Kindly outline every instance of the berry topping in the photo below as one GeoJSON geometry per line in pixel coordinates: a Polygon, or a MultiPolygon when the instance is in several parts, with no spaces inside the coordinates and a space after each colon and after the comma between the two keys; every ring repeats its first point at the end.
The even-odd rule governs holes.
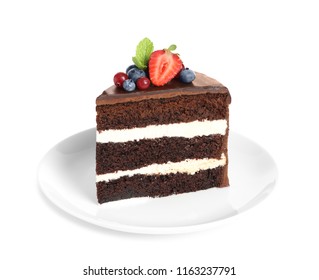
{"type": "Polygon", "coordinates": [[[114,83],[117,87],[122,88],[123,84],[124,81],[128,79],[128,75],[122,72],[120,72],[116,74],[115,75],[113,79],[114,83]]]}
{"type": "Polygon", "coordinates": [[[147,89],[150,85],[150,80],[146,77],[142,77],[138,79],[136,83],[138,89],[143,90],[147,89]]]}
{"type": "Polygon", "coordinates": [[[194,80],[196,76],[194,71],[188,68],[184,68],[186,69],[182,69],[179,76],[180,81],[184,83],[190,83],[194,80]]]}
{"type": "Polygon", "coordinates": [[[128,79],[124,81],[123,84],[123,89],[129,92],[134,91],[136,89],[136,85],[134,81],[132,79],[128,79]]]}
{"type": "Polygon", "coordinates": [[[127,74],[129,78],[133,80],[135,83],[139,78],[143,77],[147,76],[146,75],[145,71],[141,70],[142,69],[132,68],[133,69],[129,70],[128,74],[127,74]]]}
{"type": "Polygon", "coordinates": [[[172,53],[171,51],[176,49],[176,45],[172,45],[167,49],[154,51],[151,55],[149,61],[149,73],[151,82],[156,86],[161,86],[166,84],[170,81],[179,73],[182,68],[183,63],[177,54],[172,53]]]}
{"type": "MultiPolygon", "coordinates": [[[[144,90],[152,86],[163,86],[170,82],[174,78],[176,83],[178,81],[185,83],[191,83],[195,78],[195,72],[187,68],[185,68],[183,63],[178,54],[172,52],[176,50],[176,45],[172,45],[168,48],[154,51],[154,46],[152,40],[145,38],[139,42],[137,46],[135,55],[132,59],[134,63],[126,68],[126,72],[119,72],[114,76],[113,80],[116,87],[121,88],[128,92],[131,92],[137,90],[144,90]]],[[[124,92],[123,90],[117,92],[121,93],[124,92]]]]}

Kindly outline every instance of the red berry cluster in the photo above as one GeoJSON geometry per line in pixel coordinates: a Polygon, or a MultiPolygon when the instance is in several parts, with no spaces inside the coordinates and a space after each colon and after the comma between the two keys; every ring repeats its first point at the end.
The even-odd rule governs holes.
{"type": "Polygon", "coordinates": [[[133,82],[132,78],[131,80],[129,76],[129,75],[123,72],[118,72],[114,77],[113,79],[114,83],[118,88],[122,88],[127,91],[133,91],[137,88],[136,87],[140,90],[144,90],[148,88],[151,84],[150,79],[144,76],[140,77],[133,82]],[[127,81],[127,85],[125,84],[127,81]]]}

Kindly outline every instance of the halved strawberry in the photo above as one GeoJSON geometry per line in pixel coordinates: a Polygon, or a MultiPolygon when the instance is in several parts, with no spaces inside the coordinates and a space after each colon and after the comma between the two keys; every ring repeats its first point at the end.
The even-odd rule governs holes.
{"type": "Polygon", "coordinates": [[[178,55],[171,52],[170,47],[169,49],[159,50],[153,52],[150,57],[148,66],[149,70],[150,79],[153,85],[157,86],[161,86],[166,84],[174,78],[179,72],[182,68],[183,63],[178,55]]]}

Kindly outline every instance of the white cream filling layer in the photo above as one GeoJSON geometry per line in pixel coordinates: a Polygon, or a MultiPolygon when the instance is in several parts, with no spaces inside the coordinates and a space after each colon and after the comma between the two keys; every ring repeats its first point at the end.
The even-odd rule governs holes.
{"type": "Polygon", "coordinates": [[[192,138],[198,136],[205,136],[213,134],[218,134],[225,135],[227,127],[227,121],[224,119],[220,120],[215,120],[211,121],[207,120],[201,121],[195,121],[187,123],[177,123],[162,125],[151,125],[144,127],[140,128],[126,129],[120,129],[116,130],[112,129],[96,133],[96,141],[101,143],[114,142],[118,143],[143,139],[152,139],[164,137],[179,137],[192,138]]]}
{"type": "Polygon", "coordinates": [[[118,179],[123,176],[144,175],[156,175],[175,174],[179,172],[182,173],[186,173],[192,175],[199,171],[204,170],[211,169],[215,168],[219,166],[224,166],[226,163],[226,158],[223,153],[220,159],[211,158],[195,159],[187,159],[183,161],[177,162],[168,162],[164,164],[153,164],[148,166],[133,170],[123,170],[112,173],[105,174],[96,176],[96,182],[104,181],[108,182],[109,181],[118,179]]]}

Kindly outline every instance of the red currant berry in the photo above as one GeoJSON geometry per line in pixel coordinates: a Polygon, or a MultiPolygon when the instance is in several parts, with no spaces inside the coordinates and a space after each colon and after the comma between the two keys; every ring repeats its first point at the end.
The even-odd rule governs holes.
{"type": "Polygon", "coordinates": [[[124,81],[128,79],[128,78],[127,74],[123,72],[120,72],[116,74],[115,75],[113,79],[114,83],[117,87],[122,88],[123,84],[124,81]]]}
{"type": "Polygon", "coordinates": [[[137,84],[138,89],[143,90],[147,89],[150,85],[150,80],[146,77],[143,77],[139,78],[136,82],[136,86],[137,84]]]}

